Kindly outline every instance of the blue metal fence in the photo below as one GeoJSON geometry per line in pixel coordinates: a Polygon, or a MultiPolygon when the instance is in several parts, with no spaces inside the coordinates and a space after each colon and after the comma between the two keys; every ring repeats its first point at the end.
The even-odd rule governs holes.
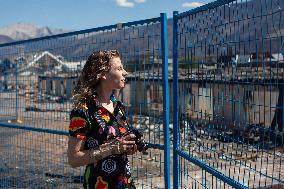
{"type": "Polygon", "coordinates": [[[83,169],[71,169],[66,158],[69,113],[72,107],[71,98],[76,81],[88,55],[94,50],[117,49],[121,52],[125,67],[129,74],[125,88],[116,94],[127,106],[130,124],[135,127],[144,129],[146,140],[150,142],[150,149],[147,154],[136,154],[131,158],[132,170],[138,188],[256,188],[283,187],[284,182],[283,165],[283,130],[284,112],[283,96],[284,50],[283,31],[284,23],[283,16],[284,0],[220,0],[183,13],[174,12],[173,20],[168,22],[165,13],[156,18],[113,25],[0,45],[0,150],[0,188],[81,188],[83,169]]]}
{"type": "Polygon", "coordinates": [[[284,116],[283,109],[283,52],[284,48],[283,33],[284,26],[283,15],[284,1],[250,0],[224,0],[214,2],[180,14],[175,12],[173,16],[173,139],[173,168],[173,188],[266,188],[283,187],[284,178],[283,171],[283,120],[284,116]]]}
{"type": "Polygon", "coordinates": [[[66,157],[69,114],[72,107],[71,97],[79,74],[87,57],[95,50],[116,49],[121,53],[123,62],[128,73],[125,89],[117,92],[118,97],[126,104],[130,122],[135,127],[144,129],[145,138],[150,144],[149,154],[137,154],[131,157],[133,175],[139,188],[169,188],[170,184],[169,133],[169,111],[168,78],[161,75],[167,75],[168,66],[167,37],[167,19],[165,14],[161,14],[160,17],[135,22],[131,22],[39,38],[5,44],[0,44],[1,76],[0,80],[1,86],[0,98],[1,158],[0,188],[81,188],[82,182],[83,169],[72,169],[67,163],[66,157]]]}

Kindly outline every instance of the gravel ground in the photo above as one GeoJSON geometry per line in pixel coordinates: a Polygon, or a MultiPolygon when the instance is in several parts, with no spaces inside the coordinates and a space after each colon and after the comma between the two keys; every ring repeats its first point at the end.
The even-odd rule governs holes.
{"type": "MultiPolygon", "coordinates": [[[[66,155],[67,145],[67,136],[44,133],[32,132],[23,130],[0,127],[0,148],[1,152],[0,157],[0,188],[81,188],[80,180],[85,168],[72,169],[68,164],[66,155]]],[[[228,176],[252,188],[258,188],[270,186],[283,188],[284,176],[284,168],[283,145],[276,148],[264,149],[236,141],[224,141],[218,137],[201,128],[197,128],[198,132],[195,130],[182,130],[180,141],[180,149],[195,158],[201,160],[208,165],[228,176]]],[[[46,128],[54,130],[68,130],[69,110],[72,108],[70,103],[59,104],[55,103],[49,104],[37,104],[38,112],[31,109],[27,111],[24,99],[20,97],[18,112],[20,123],[24,125],[41,128],[46,128]]],[[[164,159],[162,151],[155,149],[149,149],[147,154],[138,153],[130,158],[132,166],[133,175],[137,184],[137,188],[164,188],[164,171],[163,165],[164,159]]],[[[210,174],[205,172],[199,167],[181,158],[180,180],[181,188],[231,188],[210,174]]],[[[144,138],[156,144],[163,144],[163,130],[161,118],[133,115],[131,122],[134,127],[145,129],[144,138]]],[[[6,100],[0,102],[0,119],[5,118],[5,123],[13,123],[13,118],[16,110],[11,95],[7,94],[0,97],[6,100]]],[[[171,148],[171,158],[173,157],[171,148]]]]}

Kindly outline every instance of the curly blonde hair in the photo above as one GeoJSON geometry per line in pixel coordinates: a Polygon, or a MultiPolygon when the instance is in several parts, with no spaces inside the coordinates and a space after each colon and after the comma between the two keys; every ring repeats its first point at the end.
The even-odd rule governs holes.
{"type": "Polygon", "coordinates": [[[95,91],[96,86],[99,84],[101,77],[104,72],[108,72],[111,68],[110,61],[113,58],[119,57],[120,59],[120,53],[116,50],[105,50],[103,51],[97,51],[92,53],[88,58],[81,72],[81,74],[77,82],[77,84],[74,91],[73,100],[74,104],[74,108],[80,108],[84,107],[88,99],[92,96],[95,91]]]}

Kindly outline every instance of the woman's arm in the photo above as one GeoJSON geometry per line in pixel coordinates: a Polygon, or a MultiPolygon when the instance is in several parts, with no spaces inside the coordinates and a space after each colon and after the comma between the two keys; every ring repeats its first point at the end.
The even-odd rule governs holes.
{"type": "Polygon", "coordinates": [[[83,150],[84,145],[85,141],[83,140],[78,139],[72,136],[69,136],[68,147],[67,154],[68,158],[68,162],[73,168],[85,165],[92,163],[96,163],[91,159],[90,160],[89,150],[83,150]]]}
{"type": "Polygon", "coordinates": [[[93,163],[95,164],[100,160],[110,155],[115,154],[119,154],[123,153],[132,154],[136,152],[135,141],[132,139],[136,136],[132,134],[126,136],[110,142],[101,145],[95,149],[87,150],[83,150],[84,144],[85,141],[76,138],[71,136],[69,136],[67,155],[68,155],[68,162],[73,168],[93,163]]]}

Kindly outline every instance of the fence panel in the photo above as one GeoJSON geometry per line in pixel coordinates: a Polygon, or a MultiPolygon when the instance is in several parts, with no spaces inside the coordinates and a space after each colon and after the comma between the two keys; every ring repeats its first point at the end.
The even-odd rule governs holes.
{"type": "Polygon", "coordinates": [[[191,185],[209,188],[252,188],[283,187],[284,179],[283,168],[283,86],[284,22],[283,18],[284,0],[224,0],[214,2],[180,14],[174,12],[173,31],[174,35],[173,46],[174,70],[173,74],[174,98],[174,111],[173,115],[174,125],[174,188],[186,188],[191,185]]]}
{"type": "Polygon", "coordinates": [[[168,102],[162,99],[168,97],[167,84],[167,78],[162,78],[162,74],[167,68],[167,50],[166,46],[167,34],[165,28],[167,24],[165,13],[156,18],[79,31],[6,44],[0,44],[0,52],[1,70],[4,74],[0,78],[1,87],[0,98],[1,160],[0,187],[7,188],[19,187],[24,188],[81,188],[83,169],[72,169],[67,163],[66,157],[69,113],[72,108],[72,103],[71,99],[77,79],[87,57],[95,50],[116,49],[121,53],[124,66],[128,73],[125,89],[116,92],[118,96],[126,105],[130,123],[134,127],[144,129],[144,137],[151,147],[146,154],[138,153],[131,157],[132,171],[138,188],[147,188],[164,187],[169,185],[169,170],[163,167],[169,167],[169,159],[163,153],[169,153],[169,147],[164,149],[164,142],[168,142],[168,137],[164,140],[168,130],[168,102]]]}

